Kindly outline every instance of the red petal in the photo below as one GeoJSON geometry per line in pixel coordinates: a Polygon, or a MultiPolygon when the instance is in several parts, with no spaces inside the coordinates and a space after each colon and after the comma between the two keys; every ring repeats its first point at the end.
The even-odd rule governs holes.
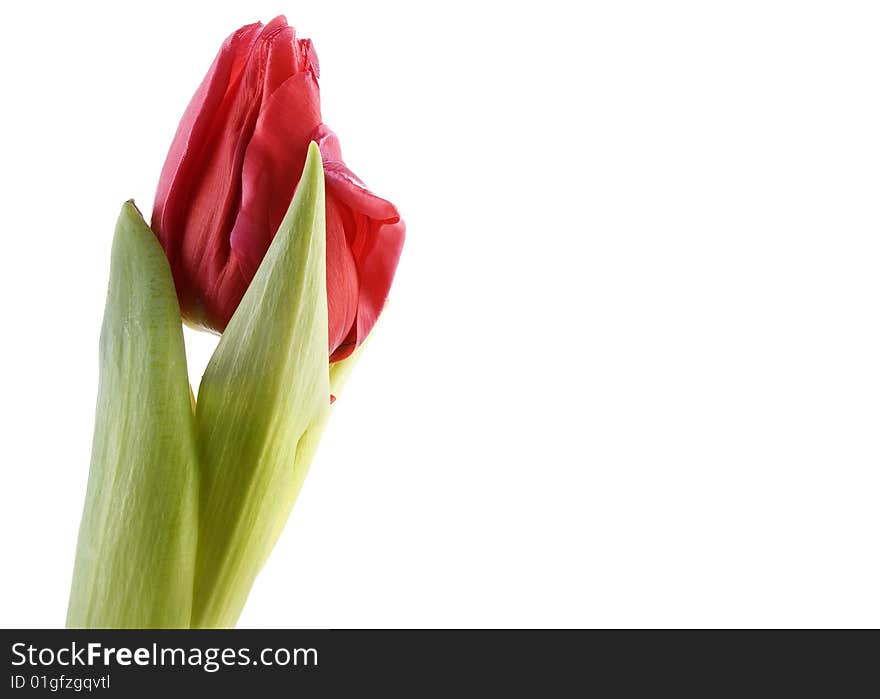
{"type": "Polygon", "coordinates": [[[346,237],[346,231],[354,225],[350,210],[346,207],[340,206],[336,200],[328,196],[326,207],[326,236],[328,325],[329,329],[329,350],[331,355],[344,343],[356,320],[358,307],[359,284],[357,267],[346,237]]]}
{"type": "Polygon", "coordinates": [[[198,161],[199,173],[187,187],[188,207],[182,242],[180,264],[186,273],[178,274],[185,290],[191,290],[191,298],[184,297],[184,312],[191,319],[217,330],[223,330],[238,304],[251,277],[244,278],[230,254],[230,232],[238,215],[242,192],[241,175],[247,147],[260,114],[267,65],[273,46],[273,37],[283,34],[284,27],[276,25],[263,28],[251,46],[246,65],[238,82],[230,85],[223,101],[213,116],[209,138],[198,161]]]}
{"type": "Polygon", "coordinates": [[[365,236],[368,242],[356,257],[359,273],[361,291],[359,297],[356,336],[355,341],[358,346],[369,334],[385,304],[398,263],[405,237],[405,223],[399,220],[393,223],[371,221],[369,225],[370,233],[365,236]]]}
{"type": "MultiPolygon", "coordinates": [[[[358,297],[356,319],[342,340],[334,344],[334,335],[331,331],[331,361],[337,361],[350,355],[356,346],[362,343],[371,330],[383,308],[395,273],[405,236],[405,227],[394,204],[371,193],[361,181],[342,161],[338,138],[323,124],[315,134],[324,159],[325,180],[327,189],[328,218],[331,210],[339,212],[338,219],[344,222],[346,241],[355,265],[358,297]]],[[[328,247],[328,297],[331,292],[330,275],[332,260],[328,247]]],[[[328,246],[330,233],[328,224],[328,246]]]]}
{"type": "Polygon", "coordinates": [[[373,221],[361,215],[356,235],[362,239],[367,239],[371,242],[362,248],[360,256],[355,255],[355,263],[358,269],[359,287],[358,305],[356,322],[344,340],[332,351],[330,359],[333,362],[346,358],[364,341],[374,325],[385,304],[398,262],[405,237],[405,224],[401,221],[391,224],[373,221]]]}
{"type": "Polygon", "coordinates": [[[190,102],[180,122],[162,170],[157,188],[152,219],[153,227],[171,260],[174,241],[169,239],[182,225],[179,220],[186,210],[187,201],[177,202],[180,197],[186,195],[187,185],[193,160],[198,157],[209,137],[209,132],[214,115],[230,85],[237,82],[247,60],[247,56],[261,26],[257,23],[242,27],[226,39],[203,81],[190,102]]]}
{"type": "Polygon", "coordinates": [[[310,41],[296,41],[294,31],[281,15],[264,26],[260,24],[246,26],[228,38],[187,110],[171,148],[159,184],[153,218],[154,226],[170,260],[185,317],[221,332],[235,310],[261,260],[288,205],[303,166],[309,135],[320,121],[316,78],[309,71],[317,72],[317,59],[310,41]],[[300,129],[291,128],[290,105],[294,105],[306,122],[300,129]]]}
{"type": "Polygon", "coordinates": [[[281,84],[264,105],[246,152],[242,172],[241,206],[230,237],[230,245],[239,265],[242,276],[250,280],[258,267],[290,203],[304,166],[310,135],[320,120],[319,92],[316,80],[310,73],[298,73],[281,84]]]}

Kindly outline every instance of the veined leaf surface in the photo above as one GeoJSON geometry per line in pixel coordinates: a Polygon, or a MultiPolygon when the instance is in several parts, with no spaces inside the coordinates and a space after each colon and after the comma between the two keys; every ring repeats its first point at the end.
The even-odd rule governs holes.
{"type": "Polygon", "coordinates": [[[120,213],[112,249],[110,281],[100,343],[100,378],[91,464],[84,509],[80,527],[67,622],[69,627],[131,628],[189,627],[196,548],[198,492],[194,425],[178,301],[169,266],[161,246],[132,202],[127,202],[120,213]]]}

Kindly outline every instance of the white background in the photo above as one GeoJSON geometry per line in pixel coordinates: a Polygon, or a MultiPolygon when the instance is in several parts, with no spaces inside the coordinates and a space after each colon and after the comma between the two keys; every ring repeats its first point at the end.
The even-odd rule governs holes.
{"type": "MultiPolygon", "coordinates": [[[[347,162],[375,191],[395,201],[408,223],[408,238],[388,311],[341,399],[284,535],[254,587],[241,627],[654,626],[880,626],[880,325],[880,18],[874,2],[365,3],[364,2],[3,2],[0,186],[2,225],[2,437],[0,626],[62,626],[87,475],[97,382],[97,349],[115,217],[127,197],[149,212],[157,178],[177,121],[224,37],[241,24],[281,13],[317,46],[325,120],[340,134],[347,162]]],[[[214,343],[210,336],[188,335],[192,376],[197,382],[214,343]]]]}

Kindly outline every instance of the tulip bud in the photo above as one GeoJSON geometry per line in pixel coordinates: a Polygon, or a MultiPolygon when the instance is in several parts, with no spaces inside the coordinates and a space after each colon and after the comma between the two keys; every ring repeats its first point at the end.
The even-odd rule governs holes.
{"type": "Polygon", "coordinates": [[[122,207],[112,248],[110,281],[100,343],[100,379],[90,473],[79,535],[67,621],[69,627],[109,628],[126,627],[189,627],[196,548],[198,497],[195,434],[179,309],[172,278],[163,250],[131,201],[122,207]]]}
{"type": "Polygon", "coordinates": [[[247,25],[228,37],[184,114],[162,170],[151,221],[170,262],[184,318],[192,324],[223,333],[256,272],[284,216],[302,172],[310,141],[317,141],[323,158],[326,180],[326,289],[328,312],[328,351],[332,362],[346,358],[367,337],[385,303],[404,240],[404,225],[394,205],[372,194],[344,164],[337,138],[321,121],[318,59],[310,40],[298,40],[283,16],[266,24],[247,25]]]}
{"type": "Polygon", "coordinates": [[[252,585],[280,533],[304,479],[330,408],[330,376],[327,352],[327,313],[325,265],[325,193],[319,149],[312,143],[297,191],[264,259],[226,329],[204,375],[197,400],[196,421],[201,477],[199,550],[195,575],[193,627],[234,626],[252,585]]]}

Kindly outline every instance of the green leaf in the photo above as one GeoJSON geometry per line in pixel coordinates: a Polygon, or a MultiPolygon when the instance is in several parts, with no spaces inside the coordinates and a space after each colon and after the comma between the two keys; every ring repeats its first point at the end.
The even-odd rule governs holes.
{"type": "Polygon", "coordinates": [[[200,385],[196,414],[201,477],[200,524],[192,623],[193,627],[226,627],[235,625],[255,578],[277,540],[301,486],[330,409],[326,288],[324,175],[319,150],[313,142],[292,203],[262,263],[220,341],[200,385]]]}
{"type": "Polygon", "coordinates": [[[161,246],[132,202],[127,202],[120,213],[112,249],[110,281],[100,343],[100,378],[90,473],[81,523],[67,621],[69,627],[109,628],[126,627],[189,627],[196,546],[198,494],[195,436],[179,308],[169,266],[161,246]]]}

